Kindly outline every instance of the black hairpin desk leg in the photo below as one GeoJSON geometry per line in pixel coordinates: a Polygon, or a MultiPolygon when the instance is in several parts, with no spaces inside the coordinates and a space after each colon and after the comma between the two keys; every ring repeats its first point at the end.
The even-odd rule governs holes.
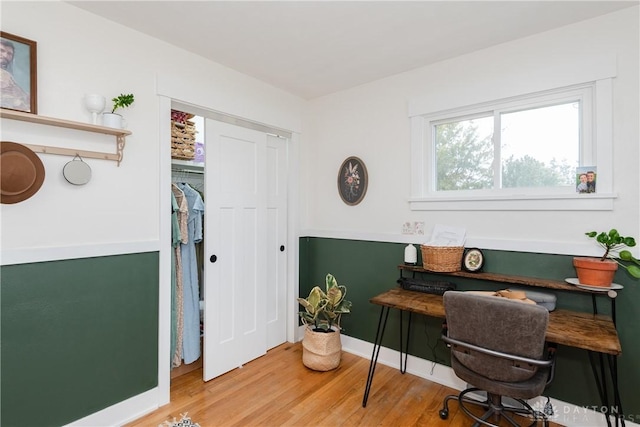
{"type": "MultiPolygon", "coordinates": [[[[618,381],[617,356],[613,355],[605,355],[601,353],[598,354],[600,369],[599,375],[595,362],[595,355],[589,350],[589,357],[597,387],[603,406],[607,412],[603,414],[608,427],[611,427],[610,415],[615,417],[615,427],[620,426],[625,427],[624,413],[622,409],[618,381]],[[609,370],[613,391],[613,406],[609,405],[605,362],[608,363],[609,370]]],[[[615,327],[616,325],[616,299],[617,293],[610,290],[609,295],[611,302],[611,306],[612,320],[615,327]]],[[[592,299],[593,313],[598,315],[596,293],[591,294],[592,299]]]]}
{"type": "Polygon", "coordinates": [[[610,371],[611,376],[614,396],[614,406],[613,408],[616,421],[616,426],[618,426],[619,420],[621,425],[623,427],[625,426],[624,413],[621,405],[621,401],[619,393],[618,382],[617,356],[613,355],[608,355],[608,359],[610,371]]]}
{"type": "Polygon", "coordinates": [[[362,405],[364,408],[366,406],[370,391],[377,361],[386,324],[389,312],[389,307],[382,306],[377,330],[370,364],[363,400],[362,405]]]}
{"type": "Polygon", "coordinates": [[[598,353],[599,373],[596,364],[596,357],[593,352],[589,352],[589,357],[597,387],[599,393],[602,401],[602,408],[607,411],[603,413],[607,426],[612,427],[610,417],[615,416],[615,426],[625,426],[624,413],[622,409],[619,391],[617,365],[617,357],[613,355],[605,355],[598,353]],[[606,374],[607,370],[605,365],[607,362],[611,379],[611,383],[613,390],[613,406],[610,406],[609,401],[607,381],[606,374]]]}
{"type": "Polygon", "coordinates": [[[408,318],[407,337],[404,350],[403,349],[403,343],[402,339],[403,333],[403,312],[404,311],[400,310],[400,371],[402,374],[406,374],[407,364],[408,352],[410,336],[411,318],[411,312],[409,312],[408,318]],[[403,358],[403,350],[404,352],[404,361],[403,358]]]}
{"type": "MultiPolygon", "coordinates": [[[[596,364],[596,356],[593,352],[589,351],[588,353],[597,388],[603,405],[608,411],[609,405],[608,394],[606,380],[604,362],[604,358],[602,354],[598,353],[599,364],[600,370],[599,374],[596,364]]],[[[608,427],[611,427],[611,423],[608,414],[604,414],[606,422],[608,427]]]]}

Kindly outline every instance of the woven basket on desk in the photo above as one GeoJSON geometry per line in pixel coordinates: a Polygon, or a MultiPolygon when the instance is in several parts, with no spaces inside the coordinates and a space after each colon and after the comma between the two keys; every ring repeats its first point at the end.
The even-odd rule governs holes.
{"type": "Polygon", "coordinates": [[[421,248],[423,267],[426,270],[437,272],[451,272],[460,271],[464,247],[442,247],[421,245],[421,248]]]}

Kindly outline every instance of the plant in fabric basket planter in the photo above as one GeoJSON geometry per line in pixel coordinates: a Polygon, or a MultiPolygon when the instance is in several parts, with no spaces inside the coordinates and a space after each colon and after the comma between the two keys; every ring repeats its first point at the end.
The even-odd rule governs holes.
{"type": "Polygon", "coordinates": [[[616,229],[612,229],[608,232],[600,232],[592,231],[584,234],[590,238],[594,238],[604,249],[604,253],[600,258],[582,257],[575,257],[573,262],[577,272],[579,283],[594,286],[610,287],[616,271],[620,265],[627,270],[633,277],[640,278],[640,261],[633,256],[629,250],[620,250],[625,247],[632,247],[636,246],[636,240],[632,237],[623,237],[616,229]],[[631,263],[628,265],[620,261],[631,263]]]}
{"type": "Polygon", "coordinates": [[[298,303],[304,307],[304,311],[299,312],[300,317],[305,326],[305,335],[303,341],[303,361],[304,365],[314,370],[323,371],[334,369],[339,366],[341,354],[340,327],[340,321],[342,314],[350,313],[352,303],[346,299],[346,286],[339,284],[333,275],[327,274],[325,281],[325,291],[318,286],[314,287],[307,298],[298,298],[298,303]]]}

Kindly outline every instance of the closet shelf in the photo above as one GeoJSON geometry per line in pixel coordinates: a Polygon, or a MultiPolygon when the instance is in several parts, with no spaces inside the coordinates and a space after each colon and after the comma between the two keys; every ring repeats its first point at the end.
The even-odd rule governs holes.
{"type": "Polygon", "coordinates": [[[117,161],[118,167],[122,161],[126,135],[131,135],[131,131],[66,120],[37,115],[13,110],[0,109],[0,117],[8,119],[63,128],[67,128],[82,131],[111,135],[116,136],[116,153],[107,153],[83,150],[78,150],[40,145],[22,144],[36,152],[48,154],[54,154],[72,156],[78,155],[82,157],[117,161]]]}
{"type": "Polygon", "coordinates": [[[199,173],[204,173],[204,162],[196,162],[191,160],[187,160],[171,159],[172,169],[176,171],[189,171],[199,173]]]}

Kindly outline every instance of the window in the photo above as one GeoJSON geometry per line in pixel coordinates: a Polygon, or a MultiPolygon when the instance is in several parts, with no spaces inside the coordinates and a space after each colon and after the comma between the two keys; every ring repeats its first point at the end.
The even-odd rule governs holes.
{"type": "Polygon", "coordinates": [[[493,167],[495,156],[492,139],[494,129],[493,116],[475,118],[464,118],[433,123],[431,127],[436,174],[434,185],[436,191],[476,190],[494,188],[493,167]]]}
{"type": "Polygon", "coordinates": [[[501,154],[501,188],[536,187],[574,187],[576,167],[580,166],[581,129],[581,101],[577,100],[556,105],[546,106],[520,111],[516,111],[502,114],[500,118],[501,130],[498,134],[501,154]]]}
{"type": "Polygon", "coordinates": [[[516,109],[498,108],[475,117],[439,120],[430,122],[435,175],[433,191],[490,190],[513,188],[552,187],[572,187],[575,180],[575,170],[580,164],[582,99],[578,98],[559,103],[523,106],[516,109]]]}
{"type": "Polygon", "coordinates": [[[611,171],[607,169],[606,160],[611,151],[611,142],[603,138],[599,148],[595,146],[596,134],[605,136],[611,131],[607,118],[611,110],[611,100],[607,101],[607,86],[594,82],[542,92],[412,117],[412,153],[420,156],[419,160],[412,160],[412,209],[417,210],[554,210],[609,209],[612,204],[611,185],[599,186],[599,195],[590,195],[590,203],[587,207],[576,193],[576,168],[582,166],[598,166],[598,177],[610,184],[611,171]],[[598,115],[596,113],[596,93],[601,93],[598,115]]]}

